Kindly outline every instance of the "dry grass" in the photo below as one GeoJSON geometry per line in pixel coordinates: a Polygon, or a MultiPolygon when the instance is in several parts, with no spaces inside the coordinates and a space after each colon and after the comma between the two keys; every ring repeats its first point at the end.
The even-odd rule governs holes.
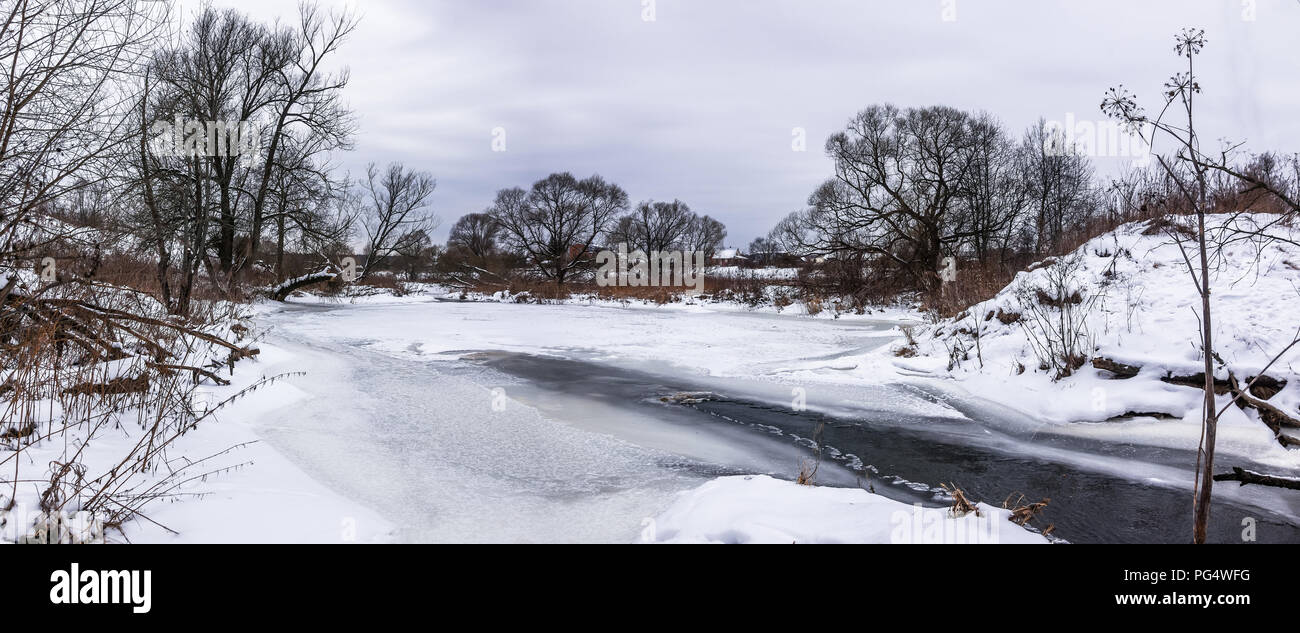
{"type": "Polygon", "coordinates": [[[950,515],[957,518],[973,513],[977,516],[982,516],[976,504],[972,503],[967,497],[963,491],[954,484],[941,484],[941,486],[949,495],[953,499],[953,503],[949,511],[950,515]]]}
{"type": "Polygon", "coordinates": [[[800,471],[796,481],[797,485],[808,486],[816,486],[816,478],[820,465],[819,460],[809,459],[804,459],[800,465],[800,471]]]}
{"type": "Polygon", "coordinates": [[[143,292],[83,279],[44,286],[4,297],[0,315],[0,332],[6,342],[0,350],[0,367],[4,373],[4,401],[0,408],[0,510],[12,509],[24,492],[36,489],[36,508],[51,526],[60,518],[79,511],[95,516],[105,528],[120,528],[126,521],[145,516],[143,510],[149,503],[175,497],[181,483],[206,475],[202,459],[177,459],[172,453],[175,442],[216,411],[196,409],[194,392],[201,379],[220,380],[215,371],[257,352],[226,341],[213,325],[230,320],[231,305],[204,304],[184,321],[167,315],[163,306],[143,292]],[[131,441],[109,469],[91,470],[86,455],[94,451],[102,461],[103,452],[89,448],[103,435],[121,436],[125,429],[131,441]]]}
{"type": "MultiPolygon", "coordinates": [[[[1034,503],[1026,503],[1026,498],[1023,494],[1013,493],[1003,503],[1003,508],[1011,511],[1010,521],[1022,527],[1038,518],[1050,503],[1050,498],[1034,503]],[[1012,497],[1017,497],[1013,503],[1012,497]]],[[[1050,533],[1052,525],[1044,533],[1050,533]]]]}

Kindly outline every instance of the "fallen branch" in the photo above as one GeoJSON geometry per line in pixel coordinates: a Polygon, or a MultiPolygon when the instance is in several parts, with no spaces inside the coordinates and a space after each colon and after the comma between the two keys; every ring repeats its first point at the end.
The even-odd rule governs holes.
{"type": "Polygon", "coordinates": [[[230,385],[229,381],[207,370],[201,368],[190,366],[153,363],[145,363],[148,367],[162,371],[187,371],[193,374],[197,384],[199,375],[209,378],[217,384],[223,386],[230,385]]]}
{"type": "Polygon", "coordinates": [[[1280,444],[1284,447],[1300,446],[1300,440],[1295,439],[1283,433],[1283,428],[1300,429],[1300,421],[1288,415],[1280,409],[1268,403],[1250,396],[1246,391],[1241,388],[1236,378],[1230,374],[1230,391],[1234,397],[1233,401],[1243,409],[1252,408],[1259,412],[1260,419],[1275,435],[1280,444]]]}
{"type": "Polygon", "coordinates": [[[333,283],[339,279],[339,272],[326,269],[319,272],[288,280],[268,292],[273,300],[283,302],[295,291],[301,288],[326,282],[333,283]]]}
{"type": "Polygon", "coordinates": [[[1141,372],[1141,367],[1122,363],[1103,357],[1098,357],[1093,359],[1092,363],[1095,368],[1107,371],[1122,379],[1135,377],[1141,372]]]}
{"type": "Polygon", "coordinates": [[[1234,481],[1240,482],[1241,486],[1256,485],[1296,490],[1300,490],[1300,479],[1272,476],[1243,469],[1235,466],[1232,473],[1216,475],[1213,481],[1220,482],[1234,481]]]}

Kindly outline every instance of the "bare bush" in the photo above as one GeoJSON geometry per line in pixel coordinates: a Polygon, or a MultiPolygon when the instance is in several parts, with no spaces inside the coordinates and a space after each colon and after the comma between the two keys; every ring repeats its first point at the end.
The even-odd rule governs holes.
{"type": "Polygon", "coordinates": [[[1086,282],[1080,277],[1086,260],[1082,253],[1055,259],[1057,260],[1044,268],[1041,282],[1023,280],[1015,289],[1020,315],[1019,321],[1042,370],[1051,371],[1056,380],[1070,376],[1087,362],[1094,345],[1094,338],[1089,329],[1088,319],[1104,295],[1104,289],[1086,282]]]}

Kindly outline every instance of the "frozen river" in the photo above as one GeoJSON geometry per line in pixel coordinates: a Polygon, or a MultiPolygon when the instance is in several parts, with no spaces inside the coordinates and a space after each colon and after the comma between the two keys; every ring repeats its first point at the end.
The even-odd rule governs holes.
{"type": "MultiPolygon", "coordinates": [[[[403,542],[634,542],[646,520],[669,506],[676,494],[724,474],[763,473],[791,479],[814,453],[819,427],[823,459],[818,484],[867,487],[902,501],[939,504],[938,484],[952,482],[994,506],[1013,493],[1052,500],[1045,518],[1056,525],[1055,535],[1073,542],[1182,542],[1189,531],[1190,481],[1194,456],[1188,451],[1067,437],[963,394],[938,380],[889,378],[867,383],[792,379],[811,367],[834,373],[847,357],[891,343],[895,322],[818,320],[746,313],[428,302],[403,304],[289,306],[267,316],[271,342],[288,350],[311,376],[294,382],[310,396],[265,418],[257,431],[316,479],[392,521],[403,542]]],[[[1243,519],[1256,522],[1259,541],[1300,542],[1293,501],[1270,491],[1221,486],[1212,529],[1216,541],[1240,540],[1243,519]]]]}

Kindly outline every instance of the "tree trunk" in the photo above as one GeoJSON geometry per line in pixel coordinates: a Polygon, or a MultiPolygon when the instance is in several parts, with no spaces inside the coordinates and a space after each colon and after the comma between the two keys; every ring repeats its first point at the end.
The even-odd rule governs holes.
{"type": "Polygon", "coordinates": [[[284,276],[284,257],[285,235],[285,221],[283,211],[277,218],[277,253],[275,269],[276,271],[276,279],[277,283],[283,282],[284,276]]]}

